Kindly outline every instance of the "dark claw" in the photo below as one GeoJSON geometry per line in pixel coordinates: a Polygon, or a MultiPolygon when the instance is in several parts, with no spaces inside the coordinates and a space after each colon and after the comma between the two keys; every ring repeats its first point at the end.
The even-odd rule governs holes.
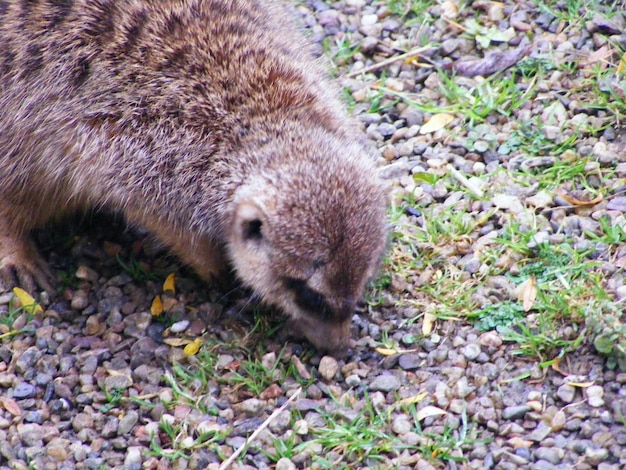
{"type": "Polygon", "coordinates": [[[13,267],[11,266],[2,266],[0,269],[0,292],[7,292],[9,291],[18,284],[13,267]]]}
{"type": "Polygon", "coordinates": [[[0,267],[0,291],[5,292],[9,291],[14,287],[18,286],[33,295],[40,289],[52,294],[55,290],[51,280],[53,277],[47,266],[43,267],[33,267],[29,269],[26,267],[18,267],[10,264],[0,267]]]}

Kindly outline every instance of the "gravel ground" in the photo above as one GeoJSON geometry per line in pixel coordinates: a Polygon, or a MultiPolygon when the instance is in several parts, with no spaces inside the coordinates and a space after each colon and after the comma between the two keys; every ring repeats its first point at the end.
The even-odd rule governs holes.
{"type": "MultiPolygon", "coordinates": [[[[193,362],[180,347],[163,343],[162,335],[198,337],[204,333],[234,347],[219,349],[215,367],[226,375],[242,357],[236,346],[254,322],[244,312],[245,293],[208,290],[192,275],[150,246],[142,233],[125,231],[115,220],[97,218],[85,228],[60,227],[54,239],[42,234],[40,241],[65,290],[58,298],[41,300],[46,309],[31,319],[23,313],[1,331],[0,349],[0,469],[214,468],[298,388],[294,377],[278,377],[258,395],[209,381],[205,394],[194,397],[206,407],[170,406],[176,386],[164,378],[175,362],[193,362]],[[190,459],[151,454],[151,437],[164,420],[198,430],[203,426],[233,432],[218,443],[220,452],[210,447],[189,453],[190,459]],[[169,272],[176,272],[176,294],[163,294],[164,308],[176,322],[168,329],[149,312],[169,272]],[[112,390],[122,390],[122,400],[109,395],[112,390]],[[126,260],[129,269],[123,270],[117,259],[126,260]],[[199,411],[213,407],[215,414],[199,411]],[[147,270],[157,275],[141,277],[147,270]]],[[[419,410],[442,410],[446,414],[421,417],[421,431],[460,440],[468,422],[473,438],[455,451],[456,460],[402,450],[386,453],[381,461],[341,461],[346,468],[626,469],[626,373],[607,368],[606,360],[585,343],[556,370],[540,368],[536,359],[514,354],[516,348],[495,331],[482,332],[464,321],[438,321],[434,332],[415,345],[410,338],[422,337],[423,322],[404,322],[420,313],[405,300],[419,296],[420,272],[412,286],[394,277],[379,306],[355,320],[353,354],[343,361],[317,356],[301,345],[263,337],[259,358],[265,364],[294,364],[301,378],[314,378],[290,408],[305,419],[293,420],[289,411],[282,412],[236,468],[268,468],[274,465],[259,449],[273,447],[272,437],[294,436],[305,441],[308,428],[319,425],[322,411],[349,422],[367,401],[391,414],[388,432],[410,447],[426,443],[414,424],[415,417],[393,404],[425,392],[419,410]],[[386,356],[374,350],[384,339],[413,351],[386,356]],[[332,397],[351,396],[347,403],[332,397]]],[[[608,126],[595,135],[575,135],[576,122],[606,123],[605,113],[584,106],[584,96],[564,93],[577,85],[556,71],[538,84],[544,96],[519,108],[508,117],[498,113],[487,118],[478,137],[469,135],[460,120],[428,134],[419,131],[430,116],[401,102],[371,110],[371,94],[384,73],[386,89],[438,101],[440,77],[427,63],[455,69],[460,60],[483,57],[475,41],[464,36],[455,24],[464,24],[475,15],[483,24],[514,32],[506,43],[493,42],[488,50],[509,51],[554,60],[616,60],[604,54],[611,43],[626,43],[623,14],[608,20],[598,15],[573,28],[528,2],[477,2],[459,13],[451,1],[429,9],[435,20],[428,28],[392,13],[381,1],[363,0],[328,2],[306,0],[297,7],[316,42],[339,44],[347,38],[360,46],[359,51],[336,59],[368,137],[380,152],[381,172],[394,186],[395,200],[412,193],[420,207],[435,209],[462,203],[479,215],[494,209],[501,220],[523,218],[525,206],[548,209],[537,231],[550,242],[559,238],[562,226],[575,242],[585,241],[585,230],[595,230],[600,212],[623,222],[626,201],[617,197],[582,211],[566,211],[567,202],[537,190],[537,185],[521,185],[498,170],[554,166],[560,156],[530,159],[519,152],[496,152],[489,139],[505,144],[517,124],[545,114],[546,103],[553,101],[552,114],[543,120],[548,139],[575,134],[574,153],[595,158],[589,174],[603,167],[616,170],[600,183],[619,192],[626,174],[626,142],[619,126],[608,126]],[[483,176],[483,201],[470,200],[466,192],[450,191],[447,184],[418,184],[411,174],[447,174],[448,164],[465,177],[483,176]],[[436,45],[422,54],[420,65],[407,59],[380,63],[423,44],[436,45]]],[[[472,255],[480,237],[503,227],[495,222],[469,239],[468,256],[452,253],[444,262],[470,275],[480,272],[482,262],[472,255]]],[[[626,298],[620,261],[626,252],[606,259],[606,290],[618,299],[626,298]]],[[[305,468],[311,464],[311,453],[303,452],[281,460],[275,468],[305,468]]],[[[485,279],[485,295],[508,296],[503,279],[485,279]]],[[[409,207],[401,223],[420,223],[420,213],[409,207]]],[[[0,295],[0,313],[8,308],[10,294],[0,295]]],[[[157,432],[158,443],[165,449],[168,438],[157,432]]],[[[468,88],[480,80],[467,76],[468,88]]]]}

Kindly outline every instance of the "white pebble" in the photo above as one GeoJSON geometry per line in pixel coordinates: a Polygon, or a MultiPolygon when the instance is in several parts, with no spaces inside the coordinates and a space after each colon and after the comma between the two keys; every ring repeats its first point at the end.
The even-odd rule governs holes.
{"type": "Polygon", "coordinates": [[[586,389],[586,393],[588,400],[589,405],[592,407],[599,407],[604,405],[603,395],[604,391],[602,387],[597,385],[593,385],[586,389]]]}
{"type": "Polygon", "coordinates": [[[182,320],[175,323],[170,327],[170,331],[173,333],[178,333],[182,332],[188,328],[190,324],[190,320],[182,320]]]}
{"type": "Polygon", "coordinates": [[[306,420],[302,419],[295,422],[293,428],[294,432],[299,435],[304,435],[308,434],[308,424],[306,420]]]}
{"type": "Polygon", "coordinates": [[[370,26],[376,24],[378,21],[378,16],[375,14],[366,14],[362,16],[361,21],[361,25],[366,26],[370,26]]]}

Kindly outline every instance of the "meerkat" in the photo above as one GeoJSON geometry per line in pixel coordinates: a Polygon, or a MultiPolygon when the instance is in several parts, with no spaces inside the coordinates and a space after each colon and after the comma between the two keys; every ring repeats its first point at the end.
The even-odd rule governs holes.
{"type": "Polygon", "coordinates": [[[341,352],[348,346],[352,314],[368,280],[375,274],[386,243],[386,193],[352,119],[347,114],[325,70],[284,5],[272,0],[34,0],[26,1],[0,1],[0,276],[5,290],[18,283],[28,289],[52,291],[51,274],[29,235],[50,220],[93,207],[122,213],[129,224],[145,228],[207,281],[223,275],[226,265],[265,302],[285,312],[289,330],[324,351],[341,352]]]}

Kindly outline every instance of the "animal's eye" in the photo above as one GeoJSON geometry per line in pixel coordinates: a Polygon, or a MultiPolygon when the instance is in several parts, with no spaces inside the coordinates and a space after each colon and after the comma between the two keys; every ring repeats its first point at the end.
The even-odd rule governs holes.
{"type": "Polygon", "coordinates": [[[291,278],[287,278],[286,283],[287,287],[294,292],[296,305],[314,314],[323,320],[332,320],[333,316],[332,310],[330,306],[326,301],[323,295],[306,285],[306,281],[291,278]]]}
{"type": "Polygon", "coordinates": [[[262,234],[261,230],[262,224],[261,220],[256,219],[247,221],[242,225],[242,235],[243,239],[247,241],[249,240],[253,240],[257,241],[262,239],[262,234]]]}

